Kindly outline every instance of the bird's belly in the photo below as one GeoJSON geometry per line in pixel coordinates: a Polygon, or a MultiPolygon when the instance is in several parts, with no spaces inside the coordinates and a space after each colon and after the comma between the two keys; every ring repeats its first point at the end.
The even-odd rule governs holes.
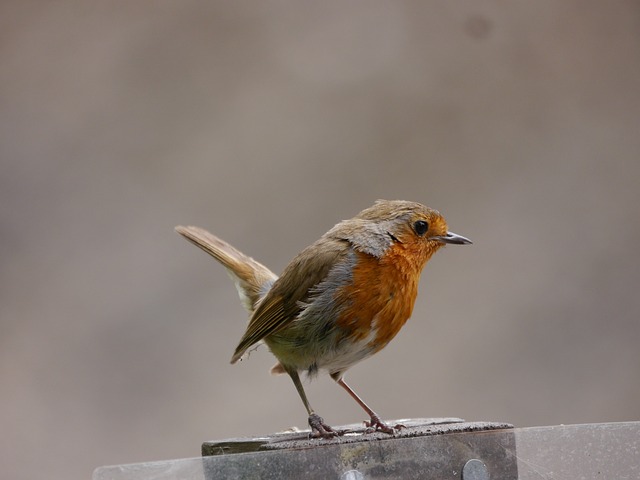
{"type": "Polygon", "coordinates": [[[329,351],[324,352],[320,352],[315,362],[318,369],[328,371],[329,373],[344,372],[352,366],[372,355],[377,351],[373,342],[375,340],[376,332],[372,330],[369,336],[359,339],[339,342],[337,347],[329,351]]]}
{"type": "MultiPolygon", "coordinates": [[[[386,346],[393,336],[387,334],[389,321],[388,309],[384,309],[365,319],[359,315],[358,322],[361,326],[364,321],[368,325],[366,329],[354,329],[352,325],[348,327],[338,327],[335,321],[327,322],[320,319],[313,321],[301,321],[284,330],[264,339],[273,354],[278,358],[283,365],[289,365],[300,371],[306,371],[312,374],[320,370],[326,371],[330,373],[343,372],[352,366],[372,355],[386,346]]],[[[390,310],[397,314],[397,309],[390,310]]]]}
{"type": "Polygon", "coordinates": [[[332,329],[326,329],[322,335],[309,335],[309,329],[304,327],[300,329],[291,328],[268,337],[265,341],[271,351],[283,365],[289,365],[300,371],[307,371],[312,374],[319,370],[325,370],[331,373],[345,370],[376,352],[376,349],[372,342],[375,338],[375,331],[365,338],[354,339],[342,332],[332,329]]]}

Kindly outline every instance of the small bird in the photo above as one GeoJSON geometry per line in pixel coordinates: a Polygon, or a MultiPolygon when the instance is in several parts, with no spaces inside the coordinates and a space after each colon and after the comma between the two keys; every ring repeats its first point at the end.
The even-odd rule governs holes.
{"type": "Polygon", "coordinates": [[[275,374],[287,373],[291,378],[308,413],[308,421],[313,437],[331,438],[342,433],[328,425],[311,407],[300,379],[300,372],[306,372],[311,378],[320,371],[326,371],[366,412],[371,419],[365,423],[369,431],[380,431],[391,434],[402,425],[389,426],[344,382],[344,374],[350,367],[381,350],[392,340],[411,315],[422,269],[433,254],[446,244],[463,245],[473,243],[465,237],[449,232],[445,218],[437,211],[415,202],[379,200],[353,218],[338,223],[318,240],[297,255],[279,277],[264,266],[207,231],[197,227],[176,227],[177,232],[215,258],[226,268],[236,287],[243,305],[250,315],[248,326],[231,358],[231,364],[235,363],[253,346],[261,342],[265,343],[278,361],[270,371],[275,374]]]}

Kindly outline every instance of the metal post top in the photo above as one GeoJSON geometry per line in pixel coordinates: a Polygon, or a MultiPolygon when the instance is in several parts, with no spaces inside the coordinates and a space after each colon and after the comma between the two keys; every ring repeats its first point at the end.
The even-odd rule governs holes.
{"type": "Polygon", "coordinates": [[[457,433],[465,433],[508,429],[512,429],[513,425],[503,422],[494,422],[484,421],[468,422],[458,418],[420,418],[410,419],[389,420],[387,424],[404,426],[391,435],[381,432],[367,432],[363,424],[353,424],[337,427],[338,430],[347,430],[345,434],[330,439],[310,438],[310,430],[301,430],[293,429],[264,436],[237,438],[203,442],[202,447],[202,456],[210,456],[252,452],[295,449],[341,444],[350,444],[375,441],[401,439],[457,433]]]}

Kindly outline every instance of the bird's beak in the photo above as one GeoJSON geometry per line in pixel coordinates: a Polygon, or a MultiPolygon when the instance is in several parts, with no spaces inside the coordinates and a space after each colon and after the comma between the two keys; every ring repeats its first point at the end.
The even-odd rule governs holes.
{"type": "Polygon", "coordinates": [[[460,235],[458,235],[452,232],[447,232],[447,234],[442,236],[435,236],[430,238],[439,241],[446,244],[456,244],[460,245],[473,244],[470,240],[460,235]]]}

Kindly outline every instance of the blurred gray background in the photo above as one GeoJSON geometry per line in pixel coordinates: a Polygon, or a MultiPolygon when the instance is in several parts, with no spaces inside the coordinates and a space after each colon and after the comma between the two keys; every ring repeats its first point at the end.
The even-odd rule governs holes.
{"type": "MultiPolygon", "coordinates": [[[[278,272],[299,251],[340,220],[351,217],[378,198],[417,200],[442,211],[452,230],[471,238],[475,245],[442,250],[427,266],[412,319],[385,351],[352,369],[346,378],[384,418],[458,416],[471,420],[509,421],[519,426],[640,420],[640,214],[640,4],[628,1],[294,2],[113,1],[108,2],[4,0],[0,5],[0,460],[3,478],[87,479],[98,465],[198,456],[201,441],[267,433],[306,423],[306,414],[289,378],[268,375],[273,359],[264,347],[240,365],[228,365],[247,318],[222,267],[172,231],[178,223],[206,227],[278,272]]],[[[313,405],[331,424],[359,422],[365,414],[329,377],[306,386],[313,405]]]]}

